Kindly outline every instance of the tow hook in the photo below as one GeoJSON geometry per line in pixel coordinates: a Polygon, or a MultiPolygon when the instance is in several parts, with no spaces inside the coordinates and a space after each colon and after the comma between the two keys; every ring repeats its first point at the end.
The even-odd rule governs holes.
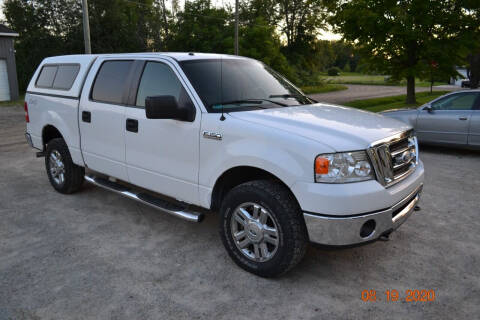
{"type": "Polygon", "coordinates": [[[421,209],[421,207],[417,205],[414,207],[414,211],[420,211],[421,209]]]}

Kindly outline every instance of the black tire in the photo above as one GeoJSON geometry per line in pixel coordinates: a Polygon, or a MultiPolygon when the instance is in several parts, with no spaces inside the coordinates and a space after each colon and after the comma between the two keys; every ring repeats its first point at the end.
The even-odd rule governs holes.
{"type": "Polygon", "coordinates": [[[59,192],[65,194],[70,194],[79,190],[83,184],[85,172],[84,168],[73,163],[67,146],[64,140],[60,138],[56,138],[49,141],[46,149],[45,164],[49,180],[54,189],[59,192]],[[51,168],[51,163],[50,159],[53,153],[55,155],[60,155],[63,166],[63,182],[59,182],[58,177],[54,177],[51,168]]]}
{"type": "Polygon", "coordinates": [[[271,180],[258,180],[244,183],[232,189],[226,196],[222,203],[220,210],[220,235],[223,243],[227,251],[236,264],[245,270],[262,277],[275,277],[285,273],[301,261],[305,253],[308,242],[308,236],[304,220],[297,202],[288,189],[278,182],[271,180]],[[277,225],[278,233],[278,245],[274,254],[266,261],[254,261],[241,252],[237,246],[233,237],[231,221],[234,211],[241,205],[247,203],[255,203],[266,209],[277,225]]]}

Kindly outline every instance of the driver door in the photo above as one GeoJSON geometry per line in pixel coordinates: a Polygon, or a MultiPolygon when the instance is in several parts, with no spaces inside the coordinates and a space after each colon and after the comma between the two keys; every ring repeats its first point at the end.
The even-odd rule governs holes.
{"type": "Polygon", "coordinates": [[[437,100],[430,104],[431,110],[427,107],[420,110],[417,122],[416,131],[419,140],[423,142],[453,144],[466,145],[468,140],[469,123],[471,119],[473,105],[477,97],[477,93],[465,92],[452,94],[437,100]]]}
{"type": "Polygon", "coordinates": [[[183,83],[178,76],[176,70],[166,61],[142,61],[144,65],[139,77],[138,84],[132,94],[132,106],[125,109],[125,116],[126,120],[125,126],[126,163],[129,181],[133,184],[188,203],[198,204],[199,141],[201,115],[200,109],[195,106],[183,83]],[[196,116],[193,122],[182,121],[173,119],[147,119],[145,111],[145,98],[151,96],[169,95],[174,97],[181,107],[196,108],[196,116]]]}

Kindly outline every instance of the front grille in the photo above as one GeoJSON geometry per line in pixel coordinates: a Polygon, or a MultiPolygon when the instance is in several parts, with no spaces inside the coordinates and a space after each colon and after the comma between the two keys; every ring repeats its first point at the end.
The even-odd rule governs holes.
{"type": "Polygon", "coordinates": [[[416,137],[414,135],[412,130],[408,131],[380,141],[375,143],[367,150],[371,161],[374,167],[377,179],[380,183],[386,186],[390,186],[398,182],[413,172],[418,162],[418,149],[416,137]]]}
{"type": "Polygon", "coordinates": [[[390,144],[389,149],[390,147],[390,152],[395,152],[403,149],[407,147],[408,147],[408,139],[404,138],[390,144]]]}

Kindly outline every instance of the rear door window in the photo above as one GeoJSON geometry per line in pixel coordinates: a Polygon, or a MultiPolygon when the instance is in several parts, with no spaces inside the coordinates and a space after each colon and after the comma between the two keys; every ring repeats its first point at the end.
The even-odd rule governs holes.
{"type": "Polygon", "coordinates": [[[119,61],[107,61],[102,64],[97,74],[91,94],[91,99],[96,101],[114,104],[123,104],[125,94],[128,89],[128,78],[130,70],[133,65],[133,60],[125,60],[119,61]]]}

